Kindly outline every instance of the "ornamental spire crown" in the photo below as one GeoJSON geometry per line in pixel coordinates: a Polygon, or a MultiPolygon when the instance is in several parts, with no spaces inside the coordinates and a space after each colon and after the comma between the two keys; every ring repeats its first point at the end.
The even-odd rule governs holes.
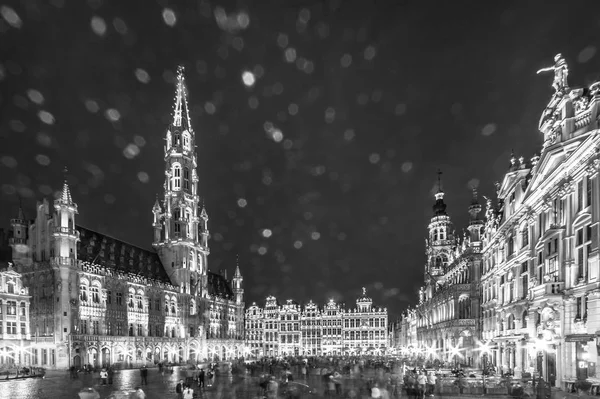
{"type": "Polygon", "coordinates": [[[182,128],[182,130],[191,130],[191,122],[189,112],[187,97],[187,92],[185,84],[184,69],[183,65],[177,68],[177,79],[176,90],[173,113],[173,126],[182,128]]]}

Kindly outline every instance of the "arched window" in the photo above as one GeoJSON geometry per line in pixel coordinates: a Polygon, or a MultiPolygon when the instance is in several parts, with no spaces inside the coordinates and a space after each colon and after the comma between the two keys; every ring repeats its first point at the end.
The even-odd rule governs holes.
{"type": "Polygon", "coordinates": [[[140,292],[138,292],[136,296],[136,301],[138,310],[139,309],[143,309],[143,294],[140,292]]]}
{"type": "Polygon", "coordinates": [[[173,180],[172,189],[176,191],[181,190],[181,166],[179,163],[175,163],[172,167],[172,172],[173,180]]]}
{"type": "Polygon", "coordinates": [[[134,308],[134,294],[133,292],[129,292],[128,307],[132,309],[134,308]]]}
{"type": "Polygon", "coordinates": [[[513,254],[514,252],[514,239],[511,235],[508,240],[508,251],[507,253],[509,256],[513,254]]]}
{"type": "Polygon", "coordinates": [[[441,228],[439,230],[439,240],[444,240],[446,239],[445,234],[445,229],[441,228]]]}
{"type": "Polygon", "coordinates": [[[129,336],[134,336],[134,329],[133,324],[130,324],[129,327],[129,336]]]}
{"type": "Polygon", "coordinates": [[[510,314],[508,318],[507,327],[507,329],[512,330],[515,328],[515,319],[513,315],[514,314],[510,314]]]}
{"type": "Polygon", "coordinates": [[[25,302],[21,302],[20,305],[20,315],[22,316],[26,316],[26,306],[25,302]]]}
{"type": "Polygon", "coordinates": [[[195,315],[196,313],[196,303],[194,299],[193,298],[190,302],[190,315],[195,315]]]}
{"type": "Polygon", "coordinates": [[[181,141],[179,133],[175,133],[174,136],[174,146],[176,146],[177,147],[181,145],[181,141]]]}
{"type": "Polygon", "coordinates": [[[88,289],[87,282],[83,282],[83,280],[80,285],[80,300],[83,302],[87,302],[88,298],[88,289]]]}
{"type": "Polygon", "coordinates": [[[99,288],[98,286],[94,284],[90,289],[91,299],[93,303],[99,303],[100,301],[99,288]]]}
{"type": "Polygon", "coordinates": [[[437,241],[438,239],[438,230],[436,229],[434,229],[433,234],[433,241],[437,241]]]}
{"type": "Polygon", "coordinates": [[[442,266],[442,257],[437,255],[435,264],[436,268],[441,268],[442,266]]]}
{"type": "Polygon", "coordinates": [[[522,321],[521,319],[522,328],[527,328],[527,322],[528,316],[527,311],[524,311],[522,315],[522,321]]]}

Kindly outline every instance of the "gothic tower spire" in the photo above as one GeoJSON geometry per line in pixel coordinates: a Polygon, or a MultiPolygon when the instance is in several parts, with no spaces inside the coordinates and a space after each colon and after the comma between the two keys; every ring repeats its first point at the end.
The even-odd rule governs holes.
{"type": "Polygon", "coordinates": [[[444,192],[442,189],[442,182],[441,178],[442,172],[438,169],[437,187],[437,192],[434,194],[435,200],[433,207],[433,215],[430,223],[428,227],[429,233],[429,238],[427,241],[426,253],[428,258],[425,273],[425,277],[426,281],[433,277],[443,274],[452,254],[453,237],[451,220],[446,211],[447,206],[444,202],[444,192]]]}
{"type": "Polygon", "coordinates": [[[182,293],[197,289],[202,292],[205,287],[206,263],[209,252],[208,243],[204,238],[208,229],[206,219],[201,218],[199,202],[196,145],[195,134],[190,119],[184,69],[181,65],[177,70],[177,76],[172,121],[167,129],[164,150],[165,173],[164,192],[162,207],[157,198],[153,208],[154,244],[175,285],[179,285],[182,293]],[[203,284],[193,285],[189,281],[203,281],[203,284]]]}

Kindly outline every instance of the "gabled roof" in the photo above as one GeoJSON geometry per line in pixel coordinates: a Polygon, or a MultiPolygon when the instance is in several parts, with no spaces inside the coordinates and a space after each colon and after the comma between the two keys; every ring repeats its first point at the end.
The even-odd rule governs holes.
{"type": "Polygon", "coordinates": [[[573,139],[547,148],[543,151],[540,159],[534,170],[533,176],[528,186],[525,194],[525,198],[529,197],[529,195],[537,190],[541,184],[545,182],[547,178],[554,174],[557,169],[561,169],[564,165],[564,162],[572,155],[574,151],[581,147],[582,142],[590,136],[588,135],[582,135],[573,139]]]}
{"type": "Polygon", "coordinates": [[[157,280],[171,284],[171,282],[163,266],[157,253],[152,250],[147,250],[80,226],[75,226],[80,234],[80,240],[78,243],[78,259],[124,272],[128,272],[142,275],[147,278],[157,280]]]}

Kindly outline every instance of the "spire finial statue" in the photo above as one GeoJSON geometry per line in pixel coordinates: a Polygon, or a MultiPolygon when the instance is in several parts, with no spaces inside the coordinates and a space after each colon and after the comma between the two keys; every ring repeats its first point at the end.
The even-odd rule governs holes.
{"type": "Polygon", "coordinates": [[[364,287],[362,287],[362,295],[365,296],[366,296],[366,288],[364,287]]]}
{"type": "Polygon", "coordinates": [[[438,192],[443,192],[442,187],[442,183],[441,179],[442,171],[438,168],[437,174],[438,176],[438,192]]]}

